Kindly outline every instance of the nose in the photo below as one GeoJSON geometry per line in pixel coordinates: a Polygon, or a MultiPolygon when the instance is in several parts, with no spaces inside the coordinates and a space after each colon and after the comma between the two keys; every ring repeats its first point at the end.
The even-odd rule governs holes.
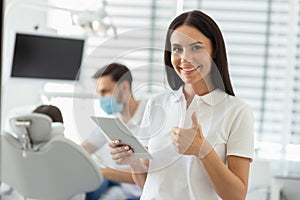
{"type": "Polygon", "coordinates": [[[187,62],[192,63],[193,59],[191,58],[185,59],[187,58],[181,58],[181,62],[187,62]]]}
{"type": "Polygon", "coordinates": [[[191,57],[190,54],[187,53],[187,51],[184,51],[181,56],[181,60],[179,61],[183,62],[187,62],[192,63],[193,61],[192,55],[191,57]]]}

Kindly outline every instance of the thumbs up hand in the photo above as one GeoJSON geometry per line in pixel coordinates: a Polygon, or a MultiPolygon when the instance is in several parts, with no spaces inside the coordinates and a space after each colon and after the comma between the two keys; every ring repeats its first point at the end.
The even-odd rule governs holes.
{"type": "Polygon", "coordinates": [[[192,127],[188,129],[184,129],[180,128],[177,126],[173,127],[172,132],[172,143],[174,146],[176,151],[181,154],[188,155],[193,155],[197,156],[199,153],[201,149],[202,144],[204,143],[205,139],[203,135],[201,127],[197,119],[196,113],[194,112],[191,117],[192,121],[192,127]]]}

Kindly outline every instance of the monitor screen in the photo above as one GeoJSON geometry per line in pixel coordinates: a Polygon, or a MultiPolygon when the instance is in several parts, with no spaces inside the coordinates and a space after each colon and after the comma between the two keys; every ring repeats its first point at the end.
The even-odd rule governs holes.
{"type": "Polygon", "coordinates": [[[25,34],[17,33],[16,35],[13,56],[12,68],[11,73],[11,77],[32,78],[49,79],[72,80],[78,80],[79,74],[79,70],[81,65],[83,53],[84,45],[84,39],[78,39],[62,37],[45,36],[41,35],[29,34],[25,34]]]}

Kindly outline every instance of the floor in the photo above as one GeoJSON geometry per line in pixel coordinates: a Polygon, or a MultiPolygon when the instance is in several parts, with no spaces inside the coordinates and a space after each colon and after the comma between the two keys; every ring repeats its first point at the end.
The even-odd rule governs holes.
{"type": "MultiPolygon", "coordinates": [[[[18,194],[15,190],[11,190],[5,185],[3,183],[0,187],[0,200],[24,200],[24,198],[18,194]]],[[[124,194],[124,193],[120,187],[111,187],[101,198],[101,200],[118,200],[126,198],[126,197],[124,194]]],[[[74,200],[78,200],[78,199],[82,200],[82,196],[79,195],[71,199],[74,200]]]]}

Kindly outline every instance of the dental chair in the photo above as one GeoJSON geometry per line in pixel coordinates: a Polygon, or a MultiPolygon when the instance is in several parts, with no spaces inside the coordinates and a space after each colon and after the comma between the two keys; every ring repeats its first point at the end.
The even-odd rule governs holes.
{"type": "Polygon", "coordinates": [[[88,153],[78,145],[65,138],[57,127],[52,127],[52,119],[46,115],[37,113],[10,118],[10,125],[16,137],[8,133],[1,134],[0,152],[1,158],[1,166],[0,181],[6,183],[16,190],[21,195],[26,198],[30,198],[44,200],[68,200],[79,194],[94,190],[99,187],[103,179],[100,171],[88,153]]]}

